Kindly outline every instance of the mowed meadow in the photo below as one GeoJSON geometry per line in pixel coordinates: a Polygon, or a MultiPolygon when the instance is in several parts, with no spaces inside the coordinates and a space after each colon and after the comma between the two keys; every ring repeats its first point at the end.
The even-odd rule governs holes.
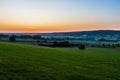
{"type": "Polygon", "coordinates": [[[0,80],[120,80],[120,50],[116,49],[104,48],[86,48],[86,50],[82,51],[80,49],[76,48],[59,48],[45,47],[30,45],[5,42],[0,42],[0,80]]]}

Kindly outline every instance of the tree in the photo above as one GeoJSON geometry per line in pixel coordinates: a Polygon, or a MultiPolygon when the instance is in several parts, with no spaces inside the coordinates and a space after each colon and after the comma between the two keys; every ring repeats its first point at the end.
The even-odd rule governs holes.
{"type": "Polygon", "coordinates": [[[14,42],[16,41],[16,37],[13,35],[9,37],[9,41],[14,42]]]}
{"type": "Polygon", "coordinates": [[[3,35],[4,34],[0,34],[0,41],[2,39],[3,35]]]}
{"type": "Polygon", "coordinates": [[[116,48],[115,44],[112,44],[112,48],[116,48]]]}
{"type": "Polygon", "coordinates": [[[104,44],[101,45],[103,46],[101,47],[106,48],[106,45],[104,44]]]}
{"type": "Polygon", "coordinates": [[[84,49],[85,51],[85,47],[86,48],[84,44],[80,44],[79,47],[79,49],[83,51],[84,49]]]}

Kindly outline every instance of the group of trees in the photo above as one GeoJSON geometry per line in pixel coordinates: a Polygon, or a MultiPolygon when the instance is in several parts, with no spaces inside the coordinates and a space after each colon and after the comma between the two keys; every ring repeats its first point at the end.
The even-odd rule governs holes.
{"type": "Polygon", "coordinates": [[[0,37],[8,37],[8,35],[2,34],[0,34],[0,37]]]}
{"type": "Polygon", "coordinates": [[[42,35],[21,35],[16,37],[19,37],[17,38],[28,39],[44,39],[40,36],[42,35]]]}
{"type": "Polygon", "coordinates": [[[53,43],[53,47],[71,47],[72,45],[70,42],[66,41],[61,42],[55,41],[53,43]]]}
{"type": "MultiPolygon", "coordinates": [[[[70,43],[69,41],[65,41],[61,42],[54,41],[53,43],[53,47],[72,47],[76,45],[70,43]]],[[[78,44],[78,48],[83,51],[84,49],[85,51],[86,46],[83,44],[78,44]]]]}
{"type": "Polygon", "coordinates": [[[95,47],[106,48],[115,48],[120,47],[120,44],[92,44],[91,47],[95,47]]]}
{"type": "MultiPolygon", "coordinates": [[[[81,50],[85,50],[86,48],[85,44],[86,46],[86,44],[79,43],[78,45],[78,43],[76,44],[71,43],[68,41],[60,40],[62,41],[59,40],[53,41],[51,45],[48,40],[44,38],[43,38],[39,35],[27,36],[29,35],[23,35],[18,37],[25,38],[31,38],[36,40],[38,44],[39,43],[41,42],[39,41],[40,39],[44,39],[44,42],[41,43],[45,43],[44,44],[45,46],[50,45],[52,47],[76,47],[76,46],[81,50]]],[[[104,44],[91,44],[90,43],[91,47],[95,47],[106,48],[115,48],[120,47],[120,44],[108,44],[102,43],[104,44]]],[[[9,36],[9,41],[14,42],[17,40],[15,39],[19,36],[14,35],[10,35],[12,36],[9,36]]],[[[5,36],[4,35],[0,35],[0,39],[1,41],[1,37],[5,36]]],[[[104,39],[102,39],[99,41],[104,41],[104,39]]],[[[41,45],[43,44],[40,44],[40,46],[41,45]]]]}
{"type": "Polygon", "coordinates": [[[5,36],[2,34],[0,34],[0,41],[2,38],[3,37],[5,36]]]}
{"type": "Polygon", "coordinates": [[[44,38],[40,36],[42,35],[11,35],[0,34],[0,37],[4,37],[9,38],[12,36],[13,37],[14,36],[15,38],[28,39],[42,39],[44,38]]]}
{"type": "MultiPolygon", "coordinates": [[[[27,35],[23,35],[19,36],[19,37],[15,35],[11,35],[9,38],[9,41],[14,42],[16,41],[16,38],[22,38],[26,39],[30,38],[38,40],[36,39],[44,39],[39,35],[35,35],[31,36],[27,35]]],[[[1,36],[0,38],[1,40],[1,36]]]]}
{"type": "MultiPolygon", "coordinates": [[[[84,50],[85,49],[85,45],[82,44],[78,45],[80,44],[76,44],[76,45],[71,43],[68,41],[59,41],[61,42],[57,41],[54,41],[52,45],[50,46],[57,47],[72,47],[77,45],[78,47],[79,45],[79,49],[84,50]]],[[[11,35],[9,38],[9,41],[14,42],[16,41],[16,36],[15,35],[11,35]]],[[[42,39],[43,38],[39,35],[34,35],[32,38],[37,40],[38,44],[39,43],[38,39],[42,39]]],[[[31,36],[20,36],[26,38],[27,37],[31,38],[29,37],[31,36]]],[[[47,44],[47,41],[46,42],[47,44]]]]}
{"type": "Polygon", "coordinates": [[[26,39],[44,39],[40,36],[42,35],[19,35],[21,36],[16,36],[17,38],[26,39]]]}
{"type": "Polygon", "coordinates": [[[104,42],[115,42],[119,41],[119,37],[117,40],[108,40],[104,38],[101,38],[97,41],[104,42]]]}
{"type": "MultiPolygon", "coordinates": [[[[14,42],[16,41],[16,39],[15,35],[13,35],[9,37],[9,39],[9,41],[14,42]]],[[[8,37],[7,35],[0,34],[0,39],[1,41],[3,37],[8,37]]]]}

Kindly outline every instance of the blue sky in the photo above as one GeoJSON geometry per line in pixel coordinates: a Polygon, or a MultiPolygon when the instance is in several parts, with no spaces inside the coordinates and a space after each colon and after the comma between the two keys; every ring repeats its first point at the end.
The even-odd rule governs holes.
{"type": "MultiPolygon", "coordinates": [[[[9,26],[8,22],[13,23],[13,24],[9,24],[12,25],[17,29],[25,28],[25,26],[23,28],[22,25],[24,25],[31,26],[30,28],[40,29],[44,31],[47,30],[52,30],[50,31],[59,30],[69,30],[68,28],[70,28],[70,30],[75,30],[84,29],[82,30],[97,29],[120,29],[120,0],[0,0],[0,22],[3,26],[3,24],[1,23],[8,24],[9,26]],[[17,24],[20,25],[21,23],[21,28],[19,28],[18,27],[17,24]],[[61,29],[60,26],[58,28],[56,25],[61,25],[61,29]],[[42,27],[43,25],[45,28],[44,30],[42,27]],[[66,25],[66,27],[62,27],[65,25],[66,25]],[[39,25],[36,27],[34,26],[39,25]],[[17,26],[15,27],[15,24],[17,26]],[[84,26],[88,25],[87,26],[87,27],[84,26]],[[50,27],[53,26],[55,27],[50,27]],[[90,27],[93,26],[95,27],[90,27]],[[47,24],[49,25],[46,25],[47,24]]],[[[11,29],[10,27],[7,29],[7,26],[6,28],[0,27],[0,30],[5,30],[9,30],[13,29],[13,27],[11,26],[11,29]]]]}

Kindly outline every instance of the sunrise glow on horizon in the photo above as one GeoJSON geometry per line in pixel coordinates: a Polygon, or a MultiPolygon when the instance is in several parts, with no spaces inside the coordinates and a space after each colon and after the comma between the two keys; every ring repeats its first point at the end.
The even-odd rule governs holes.
{"type": "Polygon", "coordinates": [[[105,29],[112,30],[120,30],[120,0],[0,0],[0,32],[47,32],[66,31],[72,31],[91,30],[107,30],[105,29]]]}

